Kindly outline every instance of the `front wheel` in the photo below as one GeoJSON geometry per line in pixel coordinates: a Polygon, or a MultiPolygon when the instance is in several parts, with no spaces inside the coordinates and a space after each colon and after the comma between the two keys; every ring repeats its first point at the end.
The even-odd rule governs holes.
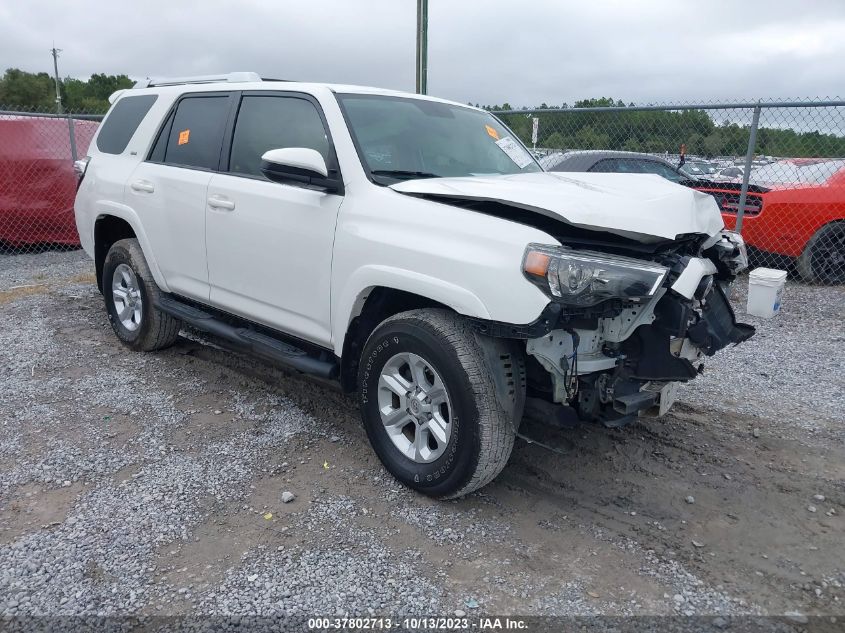
{"type": "Polygon", "coordinates": [[[504,468],[512,450],[525,399],[524,357],[511,341],[486,338],[473,332],[463,318],[445,310],[416,310],[399,314],[384,321],[370,336],[364,348],[358,376],[359,401],[363,422],[371,444],[387,470],[404,484],[428,495],[445,498],[462,496],[487,484],[504,468]]]}

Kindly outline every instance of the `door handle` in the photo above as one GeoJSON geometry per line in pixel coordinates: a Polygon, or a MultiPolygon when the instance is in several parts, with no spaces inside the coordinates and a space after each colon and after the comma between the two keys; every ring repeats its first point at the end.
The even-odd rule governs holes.
{"type": "Polygon", "coordinates": [[[208,204],[211,208],[215,209],[224,210],[235,210],[235,204],[233,201],[229,200],[224,197],[215,195],[208,198],[208,204]]]}
{"type": "Polygon", "coordinates": [[[153,183],[146,180],[139,180],[131,183],[132,190],[139,192],[153,193],[155,189],[153,183]]]}

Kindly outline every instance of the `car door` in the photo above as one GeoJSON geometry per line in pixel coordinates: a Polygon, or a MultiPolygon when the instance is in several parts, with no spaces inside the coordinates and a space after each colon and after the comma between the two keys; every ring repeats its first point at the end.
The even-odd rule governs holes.
{"type": "Polygon", "coordinates": [[[330,282],[334,233],[342,196],[293,184],[270,182],[260,171],[262,154],[271,149],[291,147],[306,147],[320,152],[333,176],[340,176],[328,129],[319,104],[313,97],[299,93],[279,93],[262,91],[242,93],[221,172],[211,176],[207,194],[206,242],[211,305],[320,345],[330,346],[330,282]]]}
{"type": "Polygon", "coordinates": [[[208,301],[209,291],[205,233],[207,188],[213,171],[218,169],[224,134],[234,96],[228,93],[193,93],[178,100],[163,124],[147,160],[138,165],[129,179],[126,189],[126,199],[139,215],[155,259],[171,291],[197,300],[208,301]]]}

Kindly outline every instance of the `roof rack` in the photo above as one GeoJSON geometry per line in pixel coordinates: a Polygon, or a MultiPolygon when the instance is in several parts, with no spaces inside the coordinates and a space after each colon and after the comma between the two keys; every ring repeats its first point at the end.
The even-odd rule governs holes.
{"type": "Polygon", "coordinates": [[[202,84],[224,82],[259,82],[263,80],[258,73],[252,72],[233,72],[227,74],[194,76],[167,78],[147,78],[139,81],[134,84],[133,88],[142,88],[162,86],[169,86],[187,84],[202,84]]]}

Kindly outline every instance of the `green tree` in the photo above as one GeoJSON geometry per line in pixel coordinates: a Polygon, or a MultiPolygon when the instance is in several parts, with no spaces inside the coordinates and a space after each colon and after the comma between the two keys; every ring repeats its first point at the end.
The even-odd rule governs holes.
{"type": "Polygon", "coordinates": [[[543,146],[547,148],[558,149],[566,149],[567,146],[564,137],[560,133],[556,132],[548,136],[545,140],[543,146]]]}
{"type": "MultiPolygon", "coordinates": [[[[46,73],[30,73],[13,68],[7,70],[0,79],[0,106],[7,108],[20,108],[31,110],[54,112],[56,108],[55,99],[55,83],[53,78],[46,73]]],[[[95,113],[104,113],[109,108],[108,97],[117,90],[131,87],[134,82],[125,75],[93,74],[87,81],[68,77],[60,82],[60,91],[65,109],[69,111],[83,111],[95,113]]]]}
{"type": "Polygon", "coordinates": [[[29,73],[16,69],[8,69],[0,80],[0,103],[5,107],[24,107],[28,109],[55,111],[55,87],[54,80],[45,73],[29,73]]]}
{"type": "MultiPolygon", "coordinates": [[[[625,106],[624,102],[607,97],[578,100],[571,109],[565,105],[553,111],[534,112],[527,108],[524,114],[501,116],[504,120],[524,142],[530,143],[530,117],[539,117],[539,131],[538,147],[553,149],[604,149],[647,152],[679,152],[681,144],[686,144],[688,154],[703,156],[733,155],[742,156],[747,150],[749,127],[726,120],[715,122],[708,110],[633,110],[634,105],[625,106]],[[625,108],[612,111],[579,111],[579,109],[604,107],[625,108]]],[[[821,133],[818,129],[798,133],[795,129],[762,127],[758,130],[756,151],[767,155],[795,157],[845,157],[845,136],[821,133]]],[[[497,110],[495,106],[487,109],[497,110]]]]}

